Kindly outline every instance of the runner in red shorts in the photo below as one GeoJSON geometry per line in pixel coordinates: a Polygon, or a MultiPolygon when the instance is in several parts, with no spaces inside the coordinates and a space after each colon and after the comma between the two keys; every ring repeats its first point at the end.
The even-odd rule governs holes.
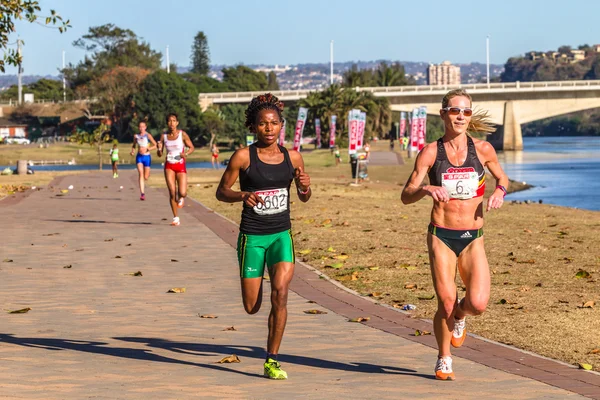
{"type": "Polygon", "coordinates": [[[158,149],[157,153],[158,157],[162,157],[163,151],[166,148],[166,159],[164,173],[170,197],[170,203],[174,218],[171,225],[176,226],[180,225],[180,220],[178,216],[178,209],[184,207],[184,200],[187,194],[187,180],[186,157],[194,151],[194,147],[188,135],[184,131],[177,129],[179,123],[178,116],[174,113],[169,113],[167,119],[168,131],[162,135],[158,145],[158,149]]]}

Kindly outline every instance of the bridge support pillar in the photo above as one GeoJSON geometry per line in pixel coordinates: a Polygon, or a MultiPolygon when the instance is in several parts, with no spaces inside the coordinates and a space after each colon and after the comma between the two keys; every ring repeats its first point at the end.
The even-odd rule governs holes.
{"type": "Polygon", "coordinates": [[[523,150],[523,142],[521,126],[515,114],[515,101],[507,101],[505,104],[503,127],[503,137],[502,144],[503,150],[523,150]]]}
{"type": "Polygon", "coordinates": [[[200,97],[199,100],[199,105],[201,109],[202,112],[205,112],[213,103],[212,99],[204,97],[200,97]]]}

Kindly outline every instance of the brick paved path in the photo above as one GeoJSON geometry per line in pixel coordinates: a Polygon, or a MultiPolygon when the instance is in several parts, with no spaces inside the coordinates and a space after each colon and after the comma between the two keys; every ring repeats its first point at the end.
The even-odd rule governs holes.
{"type": "Polygon", "coordinates": [[[246,315],[241,304],[235,252],[230,243],[237,233],[230,223],[190,200],[182,213],[182,226],[170,227],[170,212],[164,191],[148,190],[146,202],[139,201],[132,172],[125,171],[114,181],[107,172],[63,177],[55,187],[33,192],[23,199],[6,199],[0,202],[3,223],[0,274],[0,399],[179,399],[202,398],[261,399],[507,399],[570,399],[583,398],[565,388],[600,399],[600,376],[469,337],[454,361],[458,382],[438,382],[431,378],[436,354],[431,336],[419,337],[410,336],[416,327],[431,330],[427,322],[413,320],[341,289],[299,264],[289,300],[289,318],[280,358],[291,379],[287,381],[272,381],[262,378],[268,301],[257,315],[246,315]],[[233,353],[239,356],[242,363],[218,365],[217,361],[233,353]],[[372,316],[367,325],[347,322],[347,316],[372,316]],[[323,315],[306,315],[302,311],[317,308],[329,312],[323,315]],[[167,289],[185,286],[186,293],[172,295],[167,289]],[[5,311],[31,307],[27,314],[9,314],[5,311]],[[62,196],[56,196],[71,183],[75,188],[62,196]],[[200,314],[215,314],[217,319],[201,319],[200,314]],[[126,275],[140,270],[144,276],[126,275]]]}

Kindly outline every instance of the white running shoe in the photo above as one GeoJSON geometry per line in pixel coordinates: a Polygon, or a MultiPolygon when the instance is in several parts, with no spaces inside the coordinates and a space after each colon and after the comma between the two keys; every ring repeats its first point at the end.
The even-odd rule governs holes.
{"type": "Polygon", "coordinates": [[[174,217],[171,224],[173,226],[178,226],[180,225],[180,221],[179,217],[174,217]]]}
{"type": "Polygon", "coordinates": [[[452,358],[448,356],[444,357],[439,357],[437,360],[436,365],[434,370],[436,379],[441,380],[455,380],[455,376],[452,369],[452,358]]]}
{"type": "Polygon", "coordinates": [[[466,337],[466,318],[461,319],[454,319],[454,328],[452,334],[451,342],[452,346],[457,348],[462,346],[466,337]]]}
{"type": "Polygon", "coordinates": [[[178,202],[177,206],[179,207],[177,208],[183,208],[184,206],[184,199],[186,198],[182,197],[181,197],[178,202]]]}

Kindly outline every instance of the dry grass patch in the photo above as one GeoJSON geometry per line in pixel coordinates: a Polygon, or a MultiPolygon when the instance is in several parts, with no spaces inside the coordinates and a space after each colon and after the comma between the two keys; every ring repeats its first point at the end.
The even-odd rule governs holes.
{"type": "Polygon", "coordinates": [[[65,171],[61,172],[36,172],[35,174],[27,175],[0,175],[0,199],[18,192],[22,192],[27,190],[31,190],[32,187],[40,188],[50,183],[56,176],[71,175],[80,173],[84,173],[86,171],[65,171]]]}

